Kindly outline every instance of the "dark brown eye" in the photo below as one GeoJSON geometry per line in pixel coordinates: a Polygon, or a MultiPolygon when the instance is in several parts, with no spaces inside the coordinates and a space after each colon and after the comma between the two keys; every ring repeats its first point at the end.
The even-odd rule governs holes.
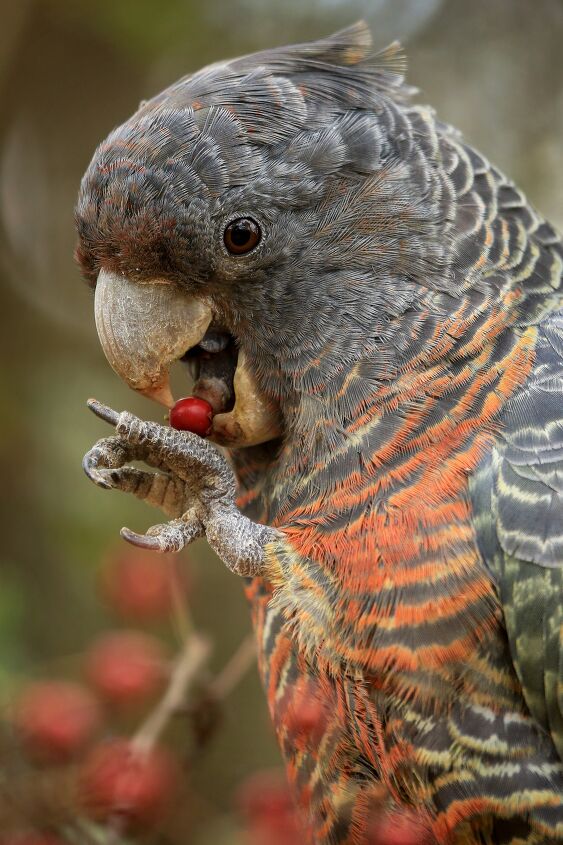
{"type": "Polygon", "coordinates": [[[256,247],[260,241],[261,237],[261,230],[257,223],[251,218],[237,218],[229,223],[225,229],[224,238],[224,242],[227,249],[231,254],[238,255],[246,254],[256,247]]]}

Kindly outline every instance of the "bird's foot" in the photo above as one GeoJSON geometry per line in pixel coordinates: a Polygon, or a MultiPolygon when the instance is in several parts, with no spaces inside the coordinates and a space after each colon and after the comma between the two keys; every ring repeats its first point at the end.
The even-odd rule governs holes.
{"type": "Polygon", "coordinates": [[[217,447],[197,435],[140,419],[128,412],[119,413],[95,400],[90,400],[88,405],[95,414],[115,427],[116,435],[98,441],[84,457],[83,466],[88,477],[100,487],[130,492],[139,498],[162,509],[172,520],[152,527],[144,534],[138,534],[127,528],[121,529],[124,539],[135,545],[163,552],[178,551],[197,538],[203,536],[231,570],[243,576],[254,576],[261,572],[264,560],[264,546],[280,536],[276,530],[253,522],[239,512],[235,504],[236,482],[232,469],[217,447]],[[157,471],[143,470],[127,465],[131,461],[141,461],[157,471]]]}

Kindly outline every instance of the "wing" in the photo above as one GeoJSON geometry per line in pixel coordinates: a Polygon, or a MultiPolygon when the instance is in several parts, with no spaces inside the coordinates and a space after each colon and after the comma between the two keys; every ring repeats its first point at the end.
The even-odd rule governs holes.
{"type": "Polygon", "coordinates": [[[502,434],[496,447],[481,467],[471,484],[479,542],[484,556],[496,579],[503,607],[513,661],[530,711],[545,730],[550,732],[559,754],[563,759],[563,377],[563,312],[550,315],[539,327],[534,370],[526,383],[508,403],[504,412],[502,434]]]}

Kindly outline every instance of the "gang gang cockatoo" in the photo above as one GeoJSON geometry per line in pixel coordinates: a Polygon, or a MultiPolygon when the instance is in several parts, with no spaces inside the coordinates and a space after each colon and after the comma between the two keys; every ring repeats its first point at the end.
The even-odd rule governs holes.
{"type": "Polygon", "coordinates": [[[141,106],[99,146],[84,177],[77,206],[78,262],[95,292],[95,315],[101,343],[112,367],[132,388],[171,407],[169,368],[178,358],[188,361],[196,380],[194,394],[214,406],[213,428],[207,439],[90,403],[116,430],[86,454],[85,471],[99,486],[130,492],[165,511],[170,520],[140,535],[124,528],[125,540],[159,551],[174,551],[203,535],[229,568],[245,578],[257,638],[261,674],[289,777],[313,843],[368,843],[371,806],[383,788],[388,796],[380,812],[416,808],[424,842],[490,845],[563,842],[561,589],[563,552],[563,248],[558,233],[529,206],[521,191],[427,107],[412,104],[398,44],[374,53],[368,28],[360,23],[323,41],[272,50],[216,64],[183,79],[141,106]],[[320,734],[291,731],[293,704],[305,689],[321,699],[327,715],[320,734]]]}

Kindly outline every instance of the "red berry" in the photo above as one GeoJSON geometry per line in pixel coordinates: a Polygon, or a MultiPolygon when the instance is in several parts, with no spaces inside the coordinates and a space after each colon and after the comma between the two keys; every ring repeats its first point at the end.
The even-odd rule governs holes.
{"type": "Polygon", "coordinates": [[[165,814],[168,805],[176,790],[179,774],[173,758],[162,749],[154,749],[146,754],[136,754],[126,740],[114,740],[94,749],[84,764],[79,781],[79,790],[82,806],[92,818],[103,820],[119,815],[127,829],[141,828],[156,822],[165,814]]]}
{"type": "Polygon", "coordinates": [[[16,704],[15,715],[15,724],[30,754],[36,758],[52,762],[61,762],[71,758],[80,752],[97,731],[101,721],[100,709],[96,701],[88,691],[77,684],[58,682],[43,682],[29,685],[23,692],[16,704]]]}
{"type": "Polygon", "coordinates": [[[287,782],[283,774],[276,771],[261,771],[247,778],[237,792],[236,801],[239,811],[245,816],[251,845],[291,845],[303,841],[297,815],[287,782]]]}
{"type": "Polygon", "coordinates": [[[212,427],[213,409],[211,405],[206,401],[197,397],[187,397],[177,401],[171,410],[169,415],[170,425],[174,428],[180,430],[186,430],[204,437],[210,433],[212,427]]]}
{"type": "Polygon", "coordinates": [[[307,684],[297,688],[283,718],[286,729],[292,737],[299,737],[311,742],[319,742],[327,723],[327,714],[326,705],[320,696],[320,692],[315,684],[307,684]]]}
{"type": "Polygon", "coordinates": [[[294,845],[304,841],[303,832],[299,825],[295,814],[287,814],[282,817],[263,818],[251,823],[248,827],[248,832],[250,835],[250,845],[294,845]]]}
{"type": "Polygon", "coordinates": [[[372,827],[368,841],[369,845],[433,845],[434,840],[429,831],[424,825],[420,817],[413,811],[405,810],[389,813],[376,820],[372,827]]]}
{"type": "Polygon", "coordinates": [[[256,819],[260,817],[267,817],[282,816],[293,811],[293,803],[287,782],[283,774],[276,770],[267,770],[257,772],[246,779],[239,787],[236,793],[235,802],[240,812],[249,819],[256,819]]]}
{"type": "Polygon", "coordinates": [[[107,702],[119,707],[125,707],[143,702],[160,690],[165,679],[166,667],[160,642],[154,638],[134,631],[124,631],[104,635],[90,649],[86,658],[86,669],[89,680],[107,702]]]}
{"type": "Polygon", "coordinates": [[[123,618],[140,622],[159,620],[169,616],[173,608],[175,591],[185,591],[186,584],[181,583],[175,555],[156,555],[152,552],[137,549],[122,553],[118,556],[109,560],[102,570],[100,581],[101,592],[109,605],[123,618]]]}

